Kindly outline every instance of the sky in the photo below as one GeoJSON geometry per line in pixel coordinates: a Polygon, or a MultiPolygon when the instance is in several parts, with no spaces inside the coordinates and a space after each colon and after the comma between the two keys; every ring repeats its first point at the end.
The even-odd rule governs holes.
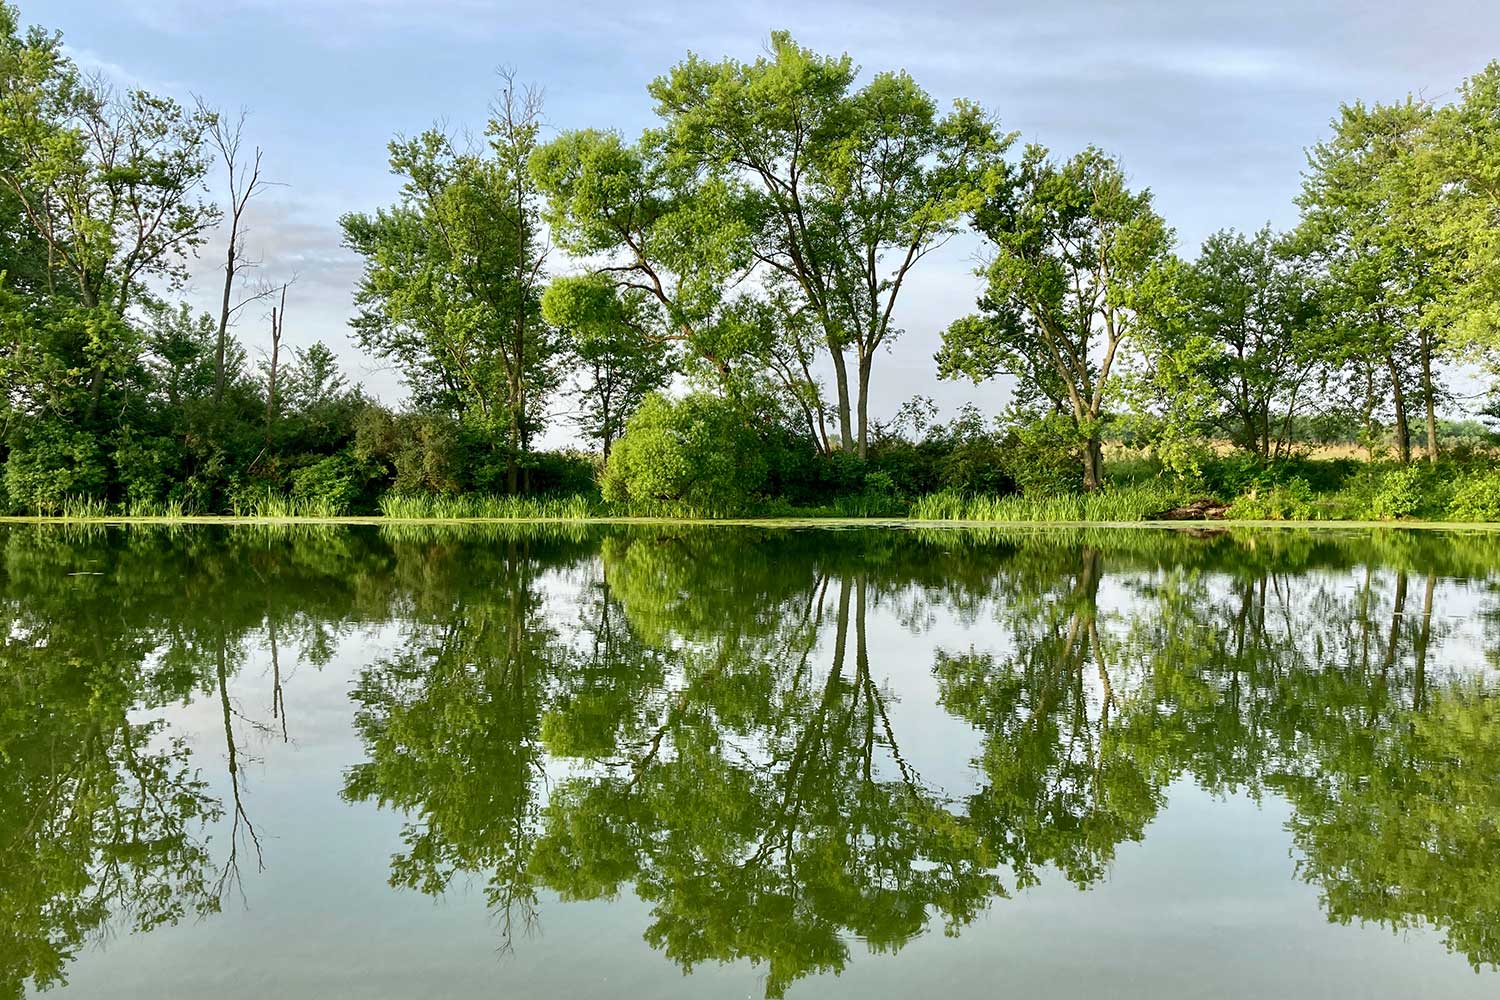
{"type": "MultiPolygon", "coordinates": [[[[502,65],[544,89],[549,128],[612,127],[632,137],[653,120],[647,84],[688,53],[750,60],[764,52],[771,30],[788,29],[799,43],[823,52],[848,52],[866,74],[903,67],[944,106],[959,97],[977,100],[1025,142],[1040,142],[1064,157],[1091,143],[1119,157],[1135,185],[1150,188],[1185,257],[1216,229],[1293,225],[1306,148],[1323,138],[1341,102],[1401,99],[1410,92],[1439,100],[1500,53],[1500,2],[1492,0],[1027,0],[1005,3],[823,2],[722,4],[660,0],[520,4],[473,0],[20,0],[22,19],[60,30],[72,59],[117,81],[230,110],[249,109],[245,141],[264,147],[264,173],[278,184],[254,205],[247,242],[268,281],[298,276],[287,306],[286,341],[296,346],[324,340],[373,394],[394,404],[403,396],[398,372],[359,353],[346,328],[360,261],[340,247],[339,216],[392,203],[400,182],[388,173],[387,141],[440,123],[453,132],[481,132],[502,65]]],[[[895,318],[903,333],[872,375],[872,417],[886,419],[912,394],[932,396],[947,413],[969,400],[994,413],[1004,405],[1003,388],[938,381],[932,359],[945,325],[973,308],[979,241],[961,237],[919,265],[901,294],[895,318]]],[[[223,242],[206,247],[185,296],[206,308],[215,302],[223,242]]],[[[268,322],[248,308],[237,332],[254,357],[268,339],[268,322]]],[[[562,413],[543,444],[566,444],[573,434],[562,413]]],[[[553,257],[554,273],[576,268],[564,258],[553,257]]]]}

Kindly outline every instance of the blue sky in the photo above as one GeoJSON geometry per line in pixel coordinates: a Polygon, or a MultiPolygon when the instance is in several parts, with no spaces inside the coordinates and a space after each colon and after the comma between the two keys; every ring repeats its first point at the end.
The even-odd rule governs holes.
{"type": "MultiPolygon", "coordinates": [[[[789,28],[799,42],[822,51],[848,51],[867,72],[904,67],[942,103],[962,96],[980,101],[1008,127],[1065,155],[1091,142],[1121,157],[1136,184],[1150,187],[1187,255],[1216,228],[1292,224],[1305,147],[1319,140],[1341,101],[1398,99],[1410,91],[1439,98],[1500,53],[1500,3],[1495,0],[1142,0],[1063,0],[947,4],[818,2],[717,4],[651,0],[622,3],[517,4],[470,0],[36,0],[21,3],[22,17],[62,31],[72,58],[119,81],[250,113],[246,139],[265,148],[266,173],[280,184],[257,206],[249,241],[268,279],[298,273],[289,311],[288,340],[328,342],[373,392],[392,401],[401,395],[396,374],[360,357],[348,341],[345,324],[359,264],[339,248],[337,217],[393,201],[398,182],[387,172],[385,145],[394,133],[412,133],[439,121],[456,131],[481,129],[501,64],[543,87],[552,128],[613,127],[632,135],[651,121],[647,83],[691,50],[707,57],[755,58],[773,29],[789,28]]],[[[932,395],[949,408],[968,399],[998,410],[998,389],[937,382],[931,361],[942,326],[972,306],[974,241],[958,240],[927,261],[904,293],[897,320],[906,333],[875,371],[876,416],[888,416],[912,393],[932,395]]],[[[189,295],[211,302],[217,254],[209,248],[189,295]]],[[[264,336],[259,318],[248,314],[239,333],[253,353],[264,336]]]]}

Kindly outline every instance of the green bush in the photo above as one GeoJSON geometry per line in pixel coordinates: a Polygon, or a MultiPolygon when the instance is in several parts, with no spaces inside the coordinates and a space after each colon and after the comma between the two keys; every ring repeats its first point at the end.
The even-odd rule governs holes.
{"type": "Polygon", "coordinates": [[[127,430],[122,432],[111,457],[115,466],[123,499],[127,510],[148,509],[162,505],[182,464],[182,457],[175,441],[167,438],[136,435],[127,430]]]}
{"type": "Polygon", "coordinates": [[[1229,518],[1247,520],[1304,520],[1313,518],[1315,512],[1313,491],[1307,481],[1299,477],[1294,477],[1266,488],[1252,487],[1251,492],[1237,498],[1230,506],[1226,514],[1229,518]]]}
{"type": "Polygon", "coordinates": [[[1426,472],[1418,466],[1406,466],[1389,471],[1383,477],[1370,502],[1370,515],[1381,520],[1419,517],[1427,504],[1428,485],[1426,472]]]}
{"type": "Polygon", "coordinates": [[[1006,449],[1000,440],[994,436],[987,435],[959,441],[945,454],[937,459],[937,485],[943,489],[951,489],[974,494],[999,495],[1015,492],[1018,485],[1007,470],[1008,458],[1006,449]]]}
{"type": "Polygon", "coordinates": [[[290,493],[296,508],[315,512],[315,516],[338,516],[350,513],[363,493],[367,478],[357,462],[348,455],[336,454],[292,472],[290,493]]]}
{"type": "Polygon", "coordinates": [[[647,396],[612,449],[601,483],[604,498],[614,502],[678,503],[700,508],[722,509],[747,504],[765,485],[769,465],[752,415],[730,401],[705,393],[694,393],[676,401],[655,393],[647,396]]]}
{"type": "Polygon", "coordinates": [[[596,483],[600,469],[596,457],[587,453],[568,451],[536,452],[526,457],[525,463],[529,471],[529,485],[532,493],[560,495],[595,494],[597,490],[596,483]]]}
{"type": "Polygon", "coordinates": [[[84,431],[71,429],[50,421],[37,421],[13,443],[5,465],[6,490],[13,503],[27,513],[50,514],[62,512],[68,501],[83,498],[103,500],[108,486],[109,476],[98,436],[84,431]]]}
{"type": "Polygon", "coordinates": [[[1075,493],[1082,485],[1082,449],[1072,422],[1063,414],[1051,414],[1040,417],[1028,414],[1012,415],[999,455],[1003,472],[1025,496],[1033,497],[1075,493]]]}
{"type": "Polygon", "coordinates": [[[1447,512],[1451,519],[1461,521],[1490,522],[1500,521],[1500,470],[1463,478],[1455,487],[1447,512]]]}

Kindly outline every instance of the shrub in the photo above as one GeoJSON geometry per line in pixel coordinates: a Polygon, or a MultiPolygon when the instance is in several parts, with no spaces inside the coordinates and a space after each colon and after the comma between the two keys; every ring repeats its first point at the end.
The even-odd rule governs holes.
{"type": "Polygon", "coordinates": [[[1017,491],[1017,484],[1007,469],[1007,452],[1000,440],[993,436],[986,435],[962,440],[956,443],[951,450],[937,459],[937,486],[975,494],[1001,495],[1017,491]]]}
{"type": "Polygon", "coordinates": [[[111,456],[116,469],[126,510],[143,509],[161,505],[171,485],[172,478],[182,466],[182,458],[174,440],[161,437],[144,437],[126,431],[122,432],[111,456]]]}
{"type": "Polygon", "coordinates": [[[1370,514],[1377,519],[1397,519],[1417,517],[1423,510],[1426,500],[1426,487],[1424,470],[1417,466],[1406,466],[1389,471],[1385,474],[1371,499],[1370,514]]]}
{"type": "Polygon", "coordinates": [[[769,467],[752,415],[730,401],[705,393],[694,393],[676,401],[655,393],[647,396],[612,449],[601,484],[604,498],[616,502],[673,502],[701,508],[723,509],[745,504],[764,487],[769,467]]]}
{"type": "Polygon", "coordinates": [[[1447,511],[1449,518],[1462,521],[1500,521],[1500,470],[1465,478],[1456,486],[1447,511]]]}
{"type": "Polygon", "coordinates": [[[597,459],[590,454],[570,451],[551,451],[536,453],[526,456],[525,463],[529,471],[530,492],[541,494],[570,495],[575,494],[592,494],[596,492],[596,481],[599,471],[597,459]]]}
{"type": "Polygon", "coordinates": [[[1307,481],[1299,477],[1293,477],[1285,482],[1262,489],[1254,486],[1249,493],[1236,499],[1226,512],[1227,517],[1246,520],[1305,520],[1314,517],[1314,494],[1307,481]]]}
{"type": "Polygon", "coordinates": [[[349,513],[354,507],[364,489],[366,478],[358,463],[346,454],[336,454],[292,472],[290,494],[297,509],[313,512],[315,516],[337,516],[349,513]]]}
{"type": "Polygon", "coordinates": [[[1003,473],[1027,496],[1042,496],[1074,492],[1080,489],[1082,453],[1076,430],[1068,418],[1060,414],[1052,414],[1042,417],[1024,414],[1012,417],[1000,453],[1003,473]]]}
{"type": "Polygon", "coordinates": [[[13,444],[5,465],[6,490],[15,505],[29,513],[46,514],[62,512],[67,501],[82,498],[104,499],[109,477],[97,436],[88,432],[73,430],[49,421],[37,421],[13,444]]]}

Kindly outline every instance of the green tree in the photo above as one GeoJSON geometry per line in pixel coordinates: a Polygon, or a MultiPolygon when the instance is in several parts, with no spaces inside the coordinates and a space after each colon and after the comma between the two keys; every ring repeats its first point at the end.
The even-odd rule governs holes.
{"type": "Polygon", "coordinates": [[[753,265],[748,227],[736,192],[728,185],[667,160],[661,135],[647,131],[637,144],[628,144],[614,132],[579,130],[564,133],[532,153],[531,171],[548,204],[544,216],[559,247],[576,256],[602,259],[594,274],[615,284],[625,296],[638,291],[662,309],[663,323],[642,333],[643,339],[676,341],[684,345],[689,362],[725,387],[736,386],[740,362],[764,351],[766,331],[746,326],[734,312],[735,291],[753,265]]]}
{"type": "Polygon", "coordinates": [[[1180,287],[1186,327],[1194,334],[1212,338],[1214,350],[1198,367],[1215,394],[1221,421],[1238,447],[1265,460],[1282,456],[1290,446],[1292,425],[1300,409],[1311,405],[1318,371],[1315,336],[1316,302],[1314,285],[1295,260],[1290,260],[1268,227],[1251,236],[1225,230],[1208,237],[1180,287]]]}
{"type": "Polygon", "coordinates": [[[666,387],[677,367],[671,339],[661,334],[660,311],[640,289],[623,288],[596,275],[554,279],[542,297],[542,312],[546,321],[572,338],[571,350],[582,371],[576,394],[582,410],[577,420],[586,437],[599,445],[606,460],[625,423],[650,393],[666,387]]]}
{"type": "Polygon", "coordinates": [[[1437,461],[1436,408],[1444,390],[1437,365],[1448,351],[1442,329],[1428,321],[1432,304],[1445,294],[1446,276],[1435,235],[1421,201],[1432,194],[1420,167],[1418,150],[1434,114],[1429,103],[1409,98],[1397,105],[1345,105],[1332,124],[1333,136],[1312,148],[1299,202],[1303,215],[1297,234],[1297,246],[1322,270],[1320,297],[1333,333],[1331,355],[1352,375],[1356,393],[1363,391],[1367,415],[1375,410],[1382,396],[1389,393],[1397,456],[1403,463],[1411,459],[1410,412],[1418,405],[1426,411],[1428,460],[1437,461]]]}
{"type": "Polygon", "coordinates": [[[1082,486],[1088,491],[1102,483],[1101,429],[1103,421],[1120,396],[1116,367],[1121,352],[1147,317],[1164,308],[1163,300],[1172,296],[1171,231],[1153,208],[1149,191],[1131,192],[1118,162],[1091,148],[1058,165],[1049,159],[1047,149],[1032,144],[975,213],[973,226],[990,240],[993,259],[979,274],[987,281],[977,314],[962,318],[945,330],[937,358],[941,377],[968,377],[977,383],[1003,375],[1016,379],[1015,396],[1027,403],[1038,403],[1069,416],[1082,451],[1082,486]]]}
{"type": "Polygon", "coordinates": [[[820,329],[834,366],[839,426],[843,446],[866,456],[869,436],[869,384],[876,354],[900,332],[893,321],[897,298],[915,264],[958,231],[963,216],[977,207],[995,176],[1000,158],[1011,142],[976,105],[959,101],[949,115],[940,115],[933,99],[903,72],[882,72],[856,91],[857,70],[849,56],[825,57],[796,45],[788,32],[773,32],[768,56],[749,64],[728,59],[714,64],[692,55],[651,84],[672,161],[712,172],[741,192],[756,261],[796,295],[791,304],[820,329]],[[851,349],[856,358],[856,391],[852,395],[845,357],[851,349]]]}
{"type": "Polygon", "coordinates": [[[447,137],[435,130],[390,144],[392,171],[405,178],[400,204],[372,215],[352,214],[342,217],[345,245],[365,257],[365,271],[355,296],[359,314],[351,321],[361,346],[397,362],[418,403],[445,410],[503,436],[508,489],[521,489],[522,459],[542,421],[546,396],[557,386],[564,341],[542,318],[540,307],[545,256],[531,176],[525,168],[540,126],[540,102],[536,92],[519,93],[508,77],[489,131],[492,156],[457,151],[447,137]]]}

